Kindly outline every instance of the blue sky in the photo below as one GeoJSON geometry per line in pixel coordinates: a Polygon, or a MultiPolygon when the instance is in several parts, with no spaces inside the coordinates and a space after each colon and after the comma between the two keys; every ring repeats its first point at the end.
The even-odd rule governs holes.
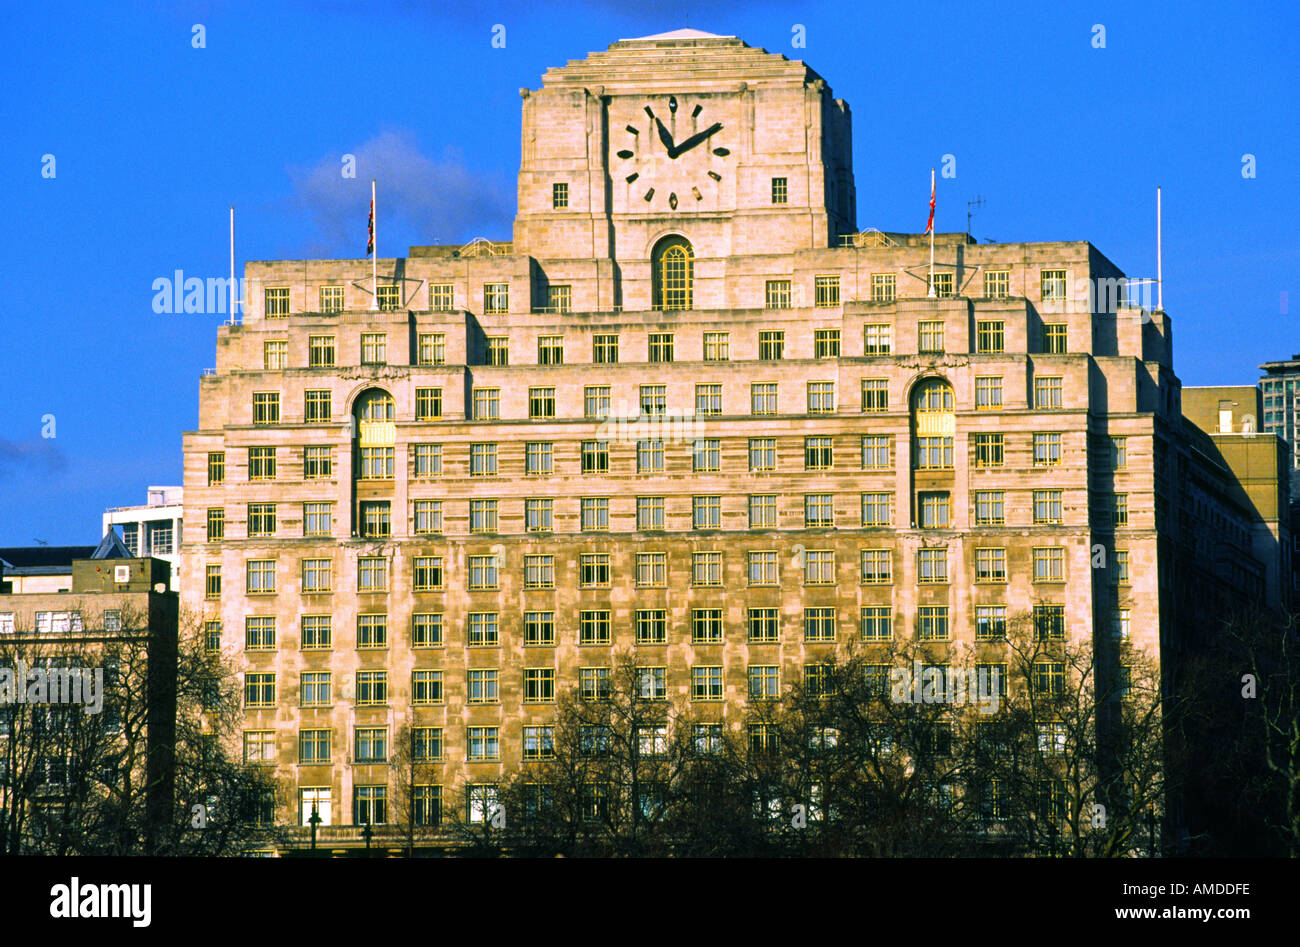
{"type": "Polygon", "coordinates": [[[0,155],[5,301],[0,357],[6,404],[0,415],[0,545],[95,542],[105,507],[143,502],[146,485],[181,481],[181,432],[196,427],[198,375],[213,362],[218,315],[154,314],[152,281],[181,268],[187,275],[222,276],[227,270],[227,207],[236,206],[238,260],[364,255],[368,178],[380,178],[380,254],[400,254],[411,244],[509,237],[519,156],[520,87],[537,88],[542,71],[618,40],[687,26],[722,34],[810,63],[853,108],[858,227],[912,231],[924,229],[929,169],[954,154],[957,177],[939,182],[937,229],[964,230],[967,200],[984,197],[971,229],[981,240],[1090,240],[1131,276],[1155,276],[1154,186],[1164,186],[1166,306],[1175,326],[1175,367],[1184,384],[1252,383],[1259,362],[1300,351],[1300,81],[1300,7],[1290,2],[1247,4],[1062,2],[680,2],[431,3],[413,1],[51,3],[0,5],[0,155]],[[357,179],[342,180],[338,163],[347,152],[358,157],[357,179]],[[796,23],[805,27],[806,48],[791,48],[796,23]],[[505,26],[505,49],[491,45],[496,24],[505,26]],[[1243,155],[1254,155],[1255,177],[1243,177],[1243,155]],[[192,46],[195,24],[205,27],[205,48],[192,46]],[[1095,24],[1105,27],[1105,48],[1093,47],[1095,24]],[[54,155],[54,177],[42,177],[44,155],[54,155]]]}

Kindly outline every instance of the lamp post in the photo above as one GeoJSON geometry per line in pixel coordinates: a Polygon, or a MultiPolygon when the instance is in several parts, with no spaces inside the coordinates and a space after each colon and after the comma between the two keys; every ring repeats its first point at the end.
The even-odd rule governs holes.
{"type": "Polygon", "coordinates": [[[308,821],[311,829],[311,850],[314,854],[317,849],[317,827],[323,821],[319,815],[317,803],[313,802],[312,811],[308,821]]]}
{"type": "Polygon", "coordinates": [[[365,841],[367,853],[368,857],[370,852],[373,833],[370,822],[366,822],[363,827],[362,834],[365,841]]]}

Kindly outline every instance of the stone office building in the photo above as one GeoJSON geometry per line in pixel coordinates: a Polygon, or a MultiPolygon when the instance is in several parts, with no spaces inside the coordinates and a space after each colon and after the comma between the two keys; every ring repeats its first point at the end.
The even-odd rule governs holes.
{"type": "Polygon", "coordinates": [[[280,819],[303,826],[313,810],[355,844],[357,824],[386,821],[394,787],[386,759],[399,726],[419,727],[427,751],[445,762],[441,783],[423,790],[423,811],[458,808],[481,818],[491,785],[544,747],[556,692],[578,685],[592,690],[622,650],[662,672],[662,691],[742,729],[754,679],[783,689],[848,641],[898,636],[971,644],[1029,613],[1080,640],[1115,634],[1155,653],[1168,635],[1158,536],[1172,501],[1169,458],[1181,408],[1168,316],[1127,305],[1121,271],[1088,242],[978,244],[965,234],[937,234],[931,287],[928,236],[858,230],[849,108],[809,66],[725,37],[685,31],[621,42],[547,73],[523,98],[522,158],[513,241],[413,247],[405,258],[381,259],[375,286],[369,259],[249,262],[250,295],[241,323],[219,329],[215,370],[201,378],[199,428],[185,434],[183,590],[245,674],[247,758],[275,766],[286,787],[280,819]],[[1090,568],[1095,544],[1109,550],[1105,571],[1090,568]]]}

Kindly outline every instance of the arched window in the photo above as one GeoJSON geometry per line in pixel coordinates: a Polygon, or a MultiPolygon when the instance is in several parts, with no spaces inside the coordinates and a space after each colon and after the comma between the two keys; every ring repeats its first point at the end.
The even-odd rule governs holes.
{"type": "Polygon", "coordinates": [[[369,389],[361,394],[356,400],[354,407],[354,414],[357,419],[363,421],[390,421],[395,419],[395,405],[393,396],[387,392],[380,389],[369,389]]]}
{"type": "Polygon", "coordinates": [[[356,449],[354,472],[356,478],[368,480],[390,480],[394,478],[395,456],[395,407],[393,395],[380,389],[369,389],[361,394],[354,403],[353,413],[356,420],[354,435],[356,449]]]}
{"type": "Polygon", "coordinates": [[[656,246],[652,256],[653,282],[653,307],[658,310],[688,310],[692,308],[693,296],[693,250],[689,241],[679,235],[663,238],[656,246]]]}
{"type": "Polygon", "coordinates": [[[953,444],[955,433],[954,399],[952,386],[943,379],[933,378],[919,382],[912,394],[912,417],[914,441],[914,467],[922,469],[949,469],[953,467],[953,444]]]}

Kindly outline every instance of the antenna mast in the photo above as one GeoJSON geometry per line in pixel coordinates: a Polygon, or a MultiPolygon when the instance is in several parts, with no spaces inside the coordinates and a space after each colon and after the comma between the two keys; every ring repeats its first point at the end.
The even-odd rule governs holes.
{"type": "Polygon", "coordinates": [[[975,209],[981,208],[985,203],[983,197],[977,194],[977,199],[967,202],[968,209],[967,216],[967,233],[970,234],[971,228],[971,221],[975,209]]]}

